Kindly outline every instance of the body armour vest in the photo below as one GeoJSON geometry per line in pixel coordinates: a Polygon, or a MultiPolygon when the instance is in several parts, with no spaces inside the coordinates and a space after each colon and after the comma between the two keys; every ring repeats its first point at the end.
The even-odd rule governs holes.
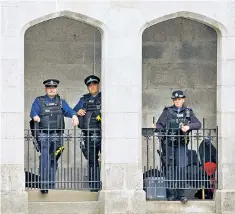
{"type": "Polygon", "coordinates": [[[183,125],[186,125],[190,123],[190,109],[188,108],[186,108],[182,111],[178,113],[171,107],[168,108],[167,121],[167,135],[172,135],[168,137],[168,141],[170,145],[173,145],[178,146],[180,142],[181,145],[187,145],[189,142],[189,136],[188,138],[189,132],[185,133],[179,128],[183,125]]]}
{"type": "Polygon", "coordinates": [[[84,129],[101,129],[101,92],[99,92],[95,98],[90,94],[87,94],[83,95],[84,99],[84,103],[83,108],[86,112],[85,116],[79,117],[79,128],[84,129]]]}
{"type": "Polygon", "coordinates": [[[62,109],[62,101],[60,98],[60,96],[56,95],[55,100],[54,102],[46,103],[46,97],[44,96],[38,97],[39,100],[42,108],[41,111],[40,116],[39,114],[40,120],[39,127],[40,129],[53,130],[59,131],[60,129],[62,132],[65,127],[64,119],[64,115],[62,109]]]}

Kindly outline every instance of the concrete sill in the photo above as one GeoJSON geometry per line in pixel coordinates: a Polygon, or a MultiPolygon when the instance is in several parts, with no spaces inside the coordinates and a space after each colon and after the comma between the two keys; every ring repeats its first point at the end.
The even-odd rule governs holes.
{"type": "Polygon", "coordinates": [[[48,194],[41,194],[39,190],[27,190],[28,194],[28,201],[31,202],[79,202],[94,201],[98,201],[98,193],[96,192],[83,191],[63,190],[49,190],[48,194]]]}
{"type": "Polygon", "coordinates": [[[216,213],[215,208],[215,201],[211,200],[191,200],[193,201],[188,201],[188,203],[186,204],[182,204],[181,202],[175,201],[169,202],[171,201],[147,201],[147,214],[173,213],[178,214],[182,214],[186,213],[195,214],[201,213],[206,214],[214,214],[216,213]]]}

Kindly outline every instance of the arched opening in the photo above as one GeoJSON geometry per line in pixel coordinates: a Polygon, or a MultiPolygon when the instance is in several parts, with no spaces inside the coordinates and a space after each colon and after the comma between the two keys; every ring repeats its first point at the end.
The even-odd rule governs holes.
{"type": "MultiPolygon", "coordinates": [[[[209,184],[210,180],[204,170],[202,173],[200,167],[204,167],[204,162],[200,156],[199,152],[199,148],[206,136],[210,135],[213,141],[209,149],[210,152],[217,147],[218,140],[217,135],[217,69],[217,44],[218,36],[216,31],[207,25],[191,19],[187,18],[187,14],[176,13],[172,18],[169,14],[169,20],[164,18],[160,19],[160,21],[144,30],[142,38],[142,76],[143,80],[142,85],[142,127],[149,127],[153,122],[156,123],[165,106],[169,106],[173,104],[171,98],[172,92],[176,90],[182,90],[186,95],[186,106],[191,107],[202,124],[201,130],[191,132],[188,147],[188,166],[193,165],[192,169],[197,170],[195,173],[186,168],[183,179],[174,172],[171,178],[166,177],[166,172],[169,172],[169,167],[164,168],[163,165],[169,166],[168,160],[169,154],[163,154],[163,140],[167,144],[171,136],[167,136],[166,132],[160,134],[149,130],[142,131],[144,136],[142,150],[143,157],[144,187],[147,192],[147,199],[168,199],[168,190],[184,189],[184,194],[190,199],[197,199],[195,195],[201,188],[207,194],[213,187],[209,184]],[[153,192],[147,190],[152,185],[153,192]],[[179,182],[180,178],[187,182],[179,182]],[[158,182],[162,184],[156,188],[158,182]],[[202,178],[207,181],[202,183],[202,178]],[[157,150],[161,150],[159,155],[157,150]],[[158,181],[162,178],[162,182],[158,181]]],[[[203,148],[203,155],[207,151],[203,148]]],[[[175,163],[177,158],[173,158],[175,163]]],[[[215,158],[217,161],[217,152],[215,158]]],[[[177,167],[174,163],[172,166],[177,167]]]]}
{"type": "MultiPolygon", "coordinates": [[[[81,96],[89,92],[83,81],[87,76],[93,74],[101,78],[101,34],[99,29],[89,24],[74,19],[76,15],[67,13],[64,16],[62,12],[59,17],[52,17],[44,21],[31,26],[26,30],[24,38],[24,85],[25,107],[25,119],[24,123],[25,131],[25,171],[27,171],[26,181],[28,181],[26,188],[40,188],[39,166],[39,157],[42,153],[37,151],[33,143],[34,139],[30,130],[29,124],[31,107],[36,97],[45,95],[45,91],[43,81],[50,78],[60,80],[57,90],[58,94],[66,101],[71,108],[74,108],[81,96]]],[[[95,173],[98,177],[89,178],[89,160],[86,159],[82,151],[84,136],[79,128],[73,127],[70,118],[65,118],[65,128],[64,133],[61,138],[63,141],[64,150],[58,161],[58,166],[55,180],[53,188],[57,189],[86,190],[92,189],[91,183],[97,183],[100,178],[97,169],[95,173]]]]}

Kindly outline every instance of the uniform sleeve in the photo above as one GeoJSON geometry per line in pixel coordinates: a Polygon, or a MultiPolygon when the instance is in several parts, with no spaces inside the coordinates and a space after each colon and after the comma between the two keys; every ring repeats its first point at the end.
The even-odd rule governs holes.
{"type": "Polygon", "coordinates": [[[41,110],[41,107],[38,99],[36,98],[33,103],[31,108],[30,117],[32,118],[39,115],[41,110]]]}
{"type": "Polygon", "coordinates": [[[62,109],[65,117],[73,118],[71,117],[74,115],[76,115],[76,113],[73,109],[69,107],[68,103],[64,100],[62,100],[62,109]]]}
{"type": "Polygon", "coordinates": [[[198,118],[197,118],[192,110],[190,112],[190,118],[191,118],[189,126],[190,128],[190,130],[199,130],[201,127],[201,123],[198,118]]]}
{"type": "Polygon", "coordinates": [[[159,129],[165,129],[166,125],[167,117],[167,112],[165,109],[160,116],[156,124],[156,128],[159,129]]]}
{"type": "Polygon", "coordinates": [[[78,102],[74,108],[72,109],[76,112],[77,112],[81,109],[83,108],[84,102],[84,98],[82,97],[78,102]]]}

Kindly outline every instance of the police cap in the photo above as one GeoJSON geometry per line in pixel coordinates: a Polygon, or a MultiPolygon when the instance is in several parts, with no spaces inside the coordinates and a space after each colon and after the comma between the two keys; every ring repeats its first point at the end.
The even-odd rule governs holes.
{"type": "Polygon", "coordinates": [[[43,82],[43,83],[45,86],[46,87],[57,87],[58,83],[59,85],[59,80],[55,79],[48,79],[43,82]]]}
{"type": "Polygon", "coordinates": [[[99,77],[98,77],[94,75],[91,75],[87,77],[84,81],[84,82],[87,86],[91,83],[94,82],[95,83],[99,83],[100,81],[99,77]]]}
{"type": "Polygon", "coordinates": [[[173,91],[171,99],[181,98],[185,98],[186,97],[184,93],[182,92],[184,91],[178,90],[177,91],[173,91]]]}

